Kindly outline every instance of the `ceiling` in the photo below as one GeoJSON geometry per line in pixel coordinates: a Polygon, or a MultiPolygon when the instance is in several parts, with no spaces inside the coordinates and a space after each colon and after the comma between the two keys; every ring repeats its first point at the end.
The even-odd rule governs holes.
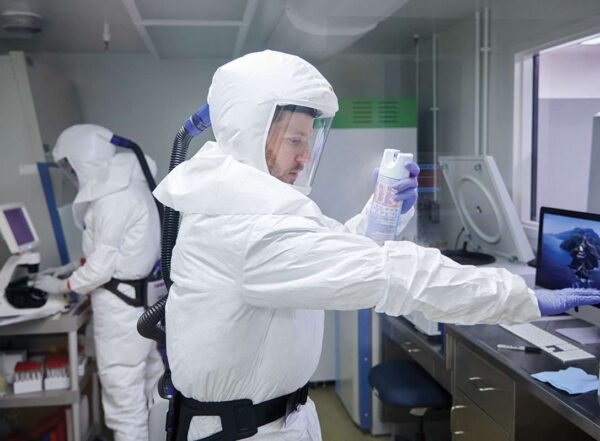
{"type": "MultiPolygon", "coordinates": [[[[0,52],[19,50],[28,52],[101,53],[106,51],[102,36],[105,22],[110,25],[110,41],[107,52],[121,54],[150,54],[161,59],[186,58],[233,58],[245,53],[273,46],[284,51],[287,42],[278,43],[279,34],[275,32],[292,0],[158,0],[0,0],[1,11],[18,9],[34,11],[43,17],[42,33],[29,39],[16,39],[4,31],[0,31],[0,52]]],[[[470,15],[478,6],[479,0],[375,0],[394,6],[392,10],[382,13],[374,23],[381,21],[374,29],[347,44],[348,53],[399,53],[411,43],[414,33],[424,37],[470,15]]],[[[324,16],[334,9],[360,10],[354,20],[365,19],[369,12],[364,10],[365,0],[312,0],[312,4],[322,8],[324,16]]]]}

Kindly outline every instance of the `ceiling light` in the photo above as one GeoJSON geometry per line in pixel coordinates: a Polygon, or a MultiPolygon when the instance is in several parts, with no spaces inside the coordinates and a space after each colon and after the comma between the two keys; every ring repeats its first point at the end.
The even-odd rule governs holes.
{"type": "Polygon", "coordinates": [[[34,35],[40,33],[42,29],[42,17],[38,14],[27,11],[16,11],[4,11],[0,16],[0,21],[3,29],[8,32],[23,35],[34,35]]]}

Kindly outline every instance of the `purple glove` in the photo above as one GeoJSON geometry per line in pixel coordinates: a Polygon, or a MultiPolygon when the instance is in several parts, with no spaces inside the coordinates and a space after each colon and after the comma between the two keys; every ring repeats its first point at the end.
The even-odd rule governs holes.
{"type": "Polygon", "coordinates": [[[574,307],[578,306],[591,305],[600,303],[600,290],[588,288],[566,288],[559,290],[537,289],[534,291],[538,302],[538,306],[542,316],[554,315],[562,313],[574,307]]]}
{"type": "MultiPolygon", "coordinates": [[[[396,194],[393,199],[397,202],[402,201],[401,214],[404,214],[410,210],[415,204],[417,200],[417,192],[418,182],[417,178],[420,172],[420,169],[416,163],[412,162],[407,162],[405,166],[409,172],[409,177],[398,180],[392,187],[396,190],[396,194]]],[[[377,181],[379,168],[375,168],[372,174],[372,178],[374,183],[377,181]]]]}

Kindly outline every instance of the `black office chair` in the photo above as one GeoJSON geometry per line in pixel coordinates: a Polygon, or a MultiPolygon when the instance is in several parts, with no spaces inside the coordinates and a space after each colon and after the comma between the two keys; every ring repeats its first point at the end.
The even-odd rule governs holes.
{"type": "MultiPolygon", "coordinates": [[[[418,418],[419,423],[418,431],[415,435],[415,441],[425,441],[425,437],[423,424],[426,411],[430,409],[440,409],[449,408],[451,404],[451,396],[423,369],[415,362],[408,360],[391,360],[375,366],[371,369],[368,375],[369,382],[376,394],[383,403],[392,406],[410,408],[410,413],[418,418]]],[[[401,441],[405,439],[396,436],[395,426],[392,435],[392,441],[401,441]]]]}

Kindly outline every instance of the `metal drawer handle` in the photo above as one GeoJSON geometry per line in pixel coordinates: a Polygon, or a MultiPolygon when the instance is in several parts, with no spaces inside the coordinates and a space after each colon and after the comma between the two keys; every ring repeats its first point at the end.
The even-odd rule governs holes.
{"type": "Polygon", "coordinates": [[[453,434],[455,436],[461,436],[465,434],[465,431],[454,431],[453,434]]]}
{"type": "Polygon", "coordinates": [[[410,341],[406,341],[402,346],[405,351],[409,353],[416,353],[422,351],[418,348],[416,348],[410,347],[414,344],[410,341]]]}
{"type": "Polygon", "coordinates": [[[455,405],[451,407],[451,412],[462,409],[466,409],[468,407],[465,405],[455,405]]]}
{"type": "Polygon", "coordinates": [[[482,384],[483,380],[483,378],[479,377],[469,377],[469,381],[476,384],[474,384],[474,385],[479,392],[484,392],[497,391],[498,389],[494,387],[489,386],[485,386],[482,384]]]}
{"type": "Polygon", "coordinates": [[[480,392],[486,392],[493,391],[497,391],[498,389],[494,387],[479,387],[478,390],[480,392]]]}

